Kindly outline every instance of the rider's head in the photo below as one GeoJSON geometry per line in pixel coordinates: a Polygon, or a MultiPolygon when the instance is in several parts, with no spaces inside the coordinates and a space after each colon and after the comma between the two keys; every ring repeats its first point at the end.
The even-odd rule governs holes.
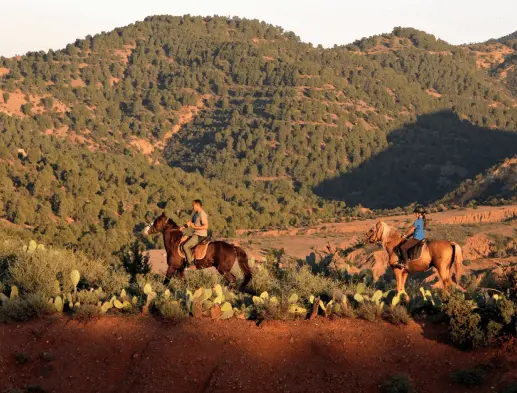
{"type": "Polygon", "coordinates": [[[414,210],[415,215],[419,216],[418,217],[422,216],[423,217],[425,216],[426,212],[425,208],[422,206],[416,206],[414,210]]]}
{"type": "Polygon", "coordinates": [[[202,201],[198,199],[197,199],[192,202],[193,210],[197,212],[199,212],[202,208],[202,201]]]}

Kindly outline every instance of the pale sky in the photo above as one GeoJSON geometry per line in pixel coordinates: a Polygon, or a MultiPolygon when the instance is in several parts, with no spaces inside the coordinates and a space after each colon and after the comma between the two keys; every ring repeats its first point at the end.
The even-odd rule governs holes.
{"type": "Polygon", "coordinates": [[[346,44],[363,37],[389,32],[396,26],[412,27],[429,32],[453,44],[477,42],[506,35],[517,30],[517,0],[354,0],[262,0],[258,1],[240,0],[39,0],[0,0],[0,56],[12,56],[32,51],[60,49],[79,38],[120,27],[155,14],[185,15],[203,15],[236,16],[262,20],[296,33],[303,41],[330,47],[336,44],[346,44]]]}

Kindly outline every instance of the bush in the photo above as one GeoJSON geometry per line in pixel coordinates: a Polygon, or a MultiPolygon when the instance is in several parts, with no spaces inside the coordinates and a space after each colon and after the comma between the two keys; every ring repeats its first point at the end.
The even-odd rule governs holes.
{"type": "Polygon", "coordinates": [[[216,272],[211,270],[204,270],[186,271],[184,279],[178,278],[172,279],[169,286],[173,288],[177,291],[184,291],[188,289],[194,290],[201,287],[207,288],[211,288],[217,284],[223,284],[224,280],[221,275],[216,272]]]}
{"type": "Polygon", "coordinates": [[[517,393],[517,384],[513,384],[505,387],[500,390],[499,389],[499,393],[517,393]]]}
{"type": "Polygon", "coordinates": [[[280,292],[280,284],[277,279],[277,278],[273,276],[272,272],[264,266],[259,266],[255,271],[253,275],[252,279],[249,285],[251,289],[255,294],[259,294],[263,292],[274,293],[280,292]]]}
{"type": "Polygon", "coordinates": [[[480,326],[481,316],[475,312],[476,304],[471,300],[466,300],[463,294],[456,292],[443,299],[442,311],[450,317],[450,334],[453,341],[461,346],[476,347],[482,346],[486,344],[486,336],[480,326]]]}
{"type": "Polygon", "coordinates": [[[17,298],[10,300],[3,301],[0,307],[0,322],[24,321],[33,318],[53,313],[54,311],[53,307],[47,302],[47,300],[40,295],[36,294],[30,294],[23,298],[17,298]]]}
{"type": "Polygon", "coordinates": [[[308,266],[304,266],[300,267],[294,267],[285,270],[283,280],[280,281],[281,289],[284,293],[288,293],[295,292],[302,298],[308,299],[311,295],[318,296],[324,296],[331,297],[334,290],[339,288],[339,283],[335,280],[325,276],[313,274],[308,266]]]}
{"type": "Polygon", "coordinates": [[[461,370],[454,372],[450,375],[452,381],[463,386],[469,387],[473,387],[480,386],[484,383],[485,379],[485,372],[480,368],[476,368],[472,369],[467,369],[461,370]]]}
{"type": "Polygon", "coordinates": [[[384,315],[384,319],[395,325],[408,324],[410,316],[407,310],[404,306],[400,305],[396,305],[395,307],[386,308],[384,315]]]}
{"type": "Polygon", "coordinates": [[[356,315],[360,318],[364,319],[368,321],[373,322],[381,318],[382,316],[382,309],[379,308],[378,305],[372,302],[365,301],[365,302],[359,304],[359,306],[356,311],[356,315]]]}
{"type": "Polygon", "coordinates": [[[15,358],[17,363],[22,365],[26,364],[30,361],[30,357],[27,354],[18,352],[15,354],[15,358]]]}
{"type": "Polygon", "coordinates": [[[140,274],[144,275],[150,273],[151,269],[149,262],[149,255],[144,255],[143,248],[138,240],[136,240],[129,246],[125,246],[119,251],[118,255],[122,263],[122,265],[131,278],[131,282],[136,282],[136,276],[140,274]]]}
{"type": "Polygon", "coordinates": [[[47,298],[54,296],[59,292],[55,280],[59,281],[60,288],[64,293],[73,291],[73,284],[70,277],[70,272],[76,268],[80,273],[83,281],[78,286],[89,287],[101,287],[109,295],[118,293],[127,286],[129,279],[128,274],[98,259],[89,259],[84,254],[63,250],[38,250],[31,253],[18,249],[14,259],[11,263],[8,271],[10,283],[16,285],[27,293],[38,293],[47,298]]]}
{"type": "Polygon", "coordinates": [[[182,307],[181,303],[175,301],[171,301],[163,299],[158,299],[160,300],[155,301],[155,306],[161,316],[165,318],[170,320],[177,321],[186,318],[187,316],[186,310],[182,307]]]}
{"type": "Polygon", "coordinates": [[[382,389],[383,393],[410,393],[414,391],[410,378],[406,375],[394,375],[382,385],[382,389]]]}
{"type": "Polygon", "coordinates": [[[75,309],[74,307],[74,312],[73,316],[75,319],[82,320],[88,320],[93,318],[98,317],[101,315],[101,310],[99,306],[90,304],[85,304],[75,309]]]}

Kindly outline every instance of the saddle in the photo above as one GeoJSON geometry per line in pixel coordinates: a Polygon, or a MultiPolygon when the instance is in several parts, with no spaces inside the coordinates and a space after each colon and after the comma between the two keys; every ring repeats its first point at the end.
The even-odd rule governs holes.
{"type": "MultiPolygon", "coordinates": [[[[408,250],[408,262],[414,261],[420,259],[422,252],[426,249],[427,249],[429,241],[426,239],[421,241],[417,244],[408,250]]],[[[397,247],[397,254],[401,260],[402,258],[402,252],[399,245],[399,247],[397,247]]],[[[401,245],[403,244],[402,242],[401,245]]]]}
{"type": "MultiPolygon", "coordinates": [[[[205,258],[207,251],[208,246],[211,242],[210,238],[206,237],[192,249],[192,254],[195,260],[200,260],[205,258]]],[[[192,236],[183,236],[180,241],[178,248],[178,252],[181,257],[185,259],[184,245],[192,236]]]]}

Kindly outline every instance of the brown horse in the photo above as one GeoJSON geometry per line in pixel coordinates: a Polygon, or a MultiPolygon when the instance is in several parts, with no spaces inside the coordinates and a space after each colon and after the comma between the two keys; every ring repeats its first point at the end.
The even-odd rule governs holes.
{"type": "MultiPolygon", "coordinates": [[[[252,278],[251,270],[248,263],[248,258],[244,250],[238,247],[222,241],[214,241],[209,244],[207,250],[206,255],[203,259],[195,260],[196,269],[202,269],[211,267],[215,267],[219,273],[223,276],[230,285],[234,285],[236,281],[236,277],[230,272],[236,259],[244,275],[244,280],[240,287],[242,291],[252,278]]],[[[143,232],[145,236],[160,233],[162,233],[167,255],[167,262],[168,268],[165,280],[166,284],[175,273],[183,277],[185,268],[184,258],[180,254],[179,245],[183,235],[177,224],[163,213],[151,223],[146,226],[143,232]]]]}
{"type": "Polygon", "coordinates": [[[384,222],[380,220],[366,233],[368,243],[372,243],[381,242],[388,253],[388,262],[394,271],[396,279],[397,293],[405,293],[405,283],[409,273],[423,272],[433,267],[435,267],[441,280],[442,280],[444,287],[447,291],[451,283],[451,268],[454,263],[456,272],[454,280],[457,287],[461,276],[463,256],[461,248],[457,243],[446,241],[433,241],[429,242],[422,252],[418,259],[409,261],[404,268],[399,268],[399,258],[396,252],[396,248],[400,246],[404,239],[401,233],[384,222]]]}

